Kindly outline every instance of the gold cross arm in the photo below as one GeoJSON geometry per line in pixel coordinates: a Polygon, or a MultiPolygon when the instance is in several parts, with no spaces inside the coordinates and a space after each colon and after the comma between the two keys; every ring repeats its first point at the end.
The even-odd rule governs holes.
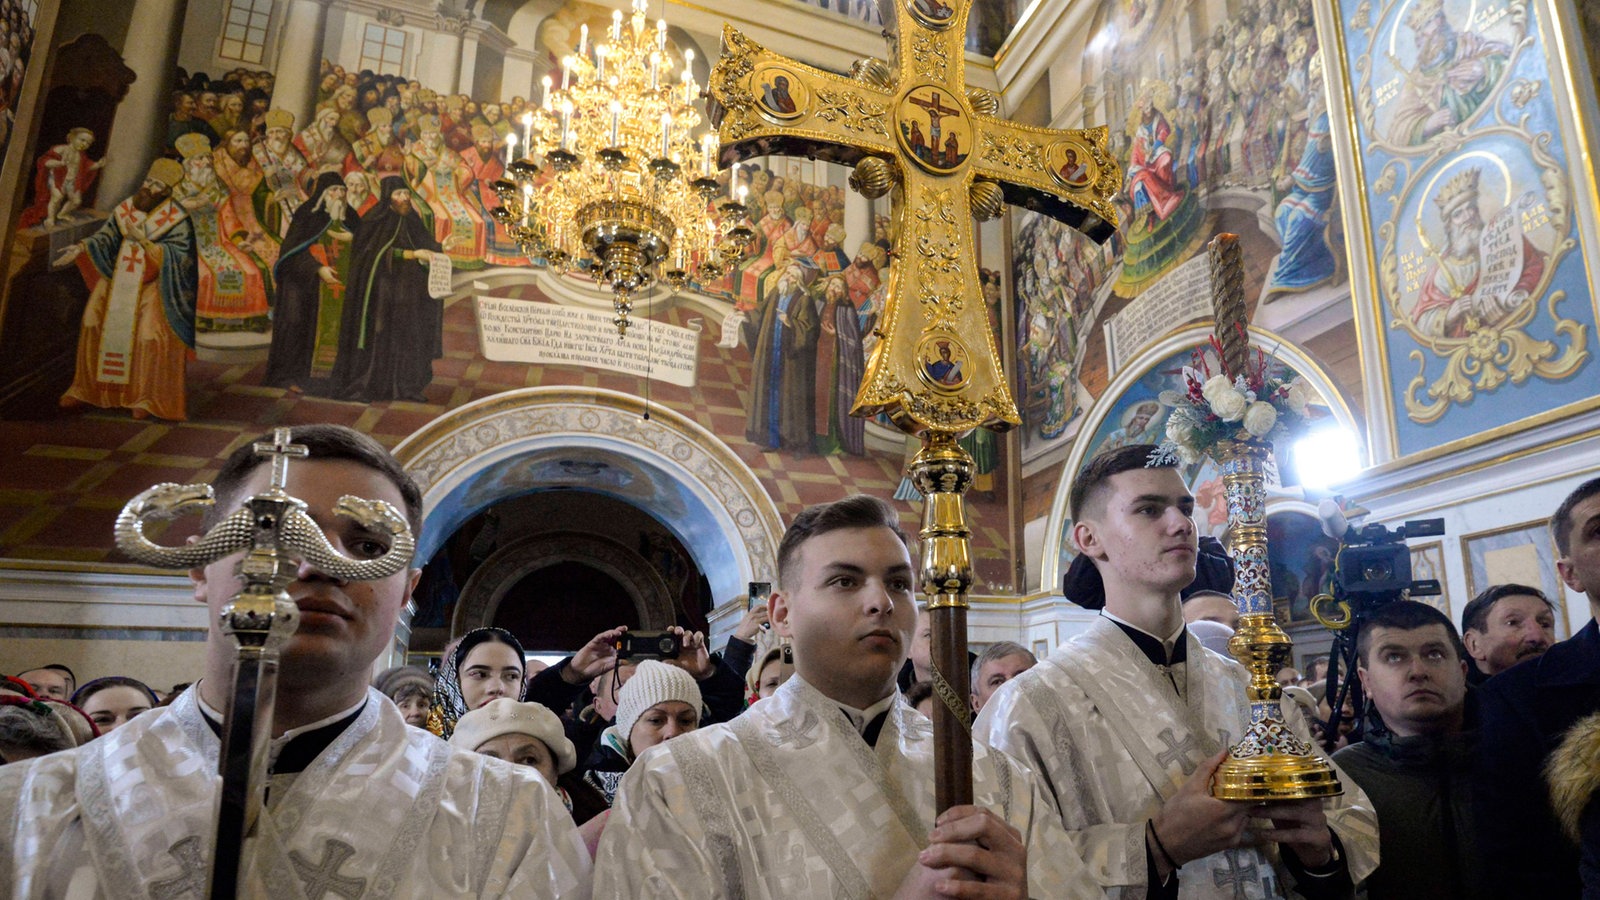
{"type": "Polygon", "coordinates": [[[1110,198],[1121,186],[1121,174],[1108,153],[1106,128],[1061,131],[1023,126],[998,118],[999,99],[993,92],[965,86],[963,41],[969,0],[883,0],[891,60],[861,59],[847,76],[823,72],[768,50],[732,28],[724,29],[723,54],[709,77],[711,121],[718,127],[723,163],[772,154],[811,157],[855,166],[850,185],[870,198],[892,193],[895,249],[884,308],[853,415],[887,413],[906,431],[958,433],[984,426],[1002,430],[1020,423],[979,284],[973,221],[998,217],[1009,202],[1052,215],[1096,240],[1105,240],[1117,226],[1110,198]]]}

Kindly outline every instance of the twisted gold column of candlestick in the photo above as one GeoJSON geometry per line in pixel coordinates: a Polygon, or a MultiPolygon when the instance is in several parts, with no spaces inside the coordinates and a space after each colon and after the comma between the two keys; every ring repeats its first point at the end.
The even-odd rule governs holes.
{"type": "Polygon", "coordinates": [[[1250,670],[1250,720],[1240,741],[1230,748],[1213,781],[1212,795],[1225,800],[1267,801],[1328,797],[1342,793],[1342,785],[1329,763],[1320,757],[1286,725],[1281,706],[1282,691],[1275,674],[1288,660],[1292,641],[1281,629],[1272,614],[1265,520],[1265,464],[1272,452],[1269,444],[1253,441],[1224,441],[1213,452],[1222,467],[1225,495],[1229,512],[1230,550],[1238,567],[1233,595],[1241,617],[1239,629],[1229,641],[1229,652],[1250,670]]]}

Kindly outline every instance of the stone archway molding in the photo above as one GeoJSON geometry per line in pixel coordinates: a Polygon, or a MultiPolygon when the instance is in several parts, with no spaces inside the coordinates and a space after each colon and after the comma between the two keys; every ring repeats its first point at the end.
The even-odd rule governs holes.
{"type": "Polygon", "coordinates": [[[669,489],[643,498],[622,493],[611,494],[644,510],[673,532],[695,558],[719,605],[744,592],[750,580],[775,580],[777,548],[784,527],[777,508],[755,475],[731,449],[707,429],[678,412],[652,403],[647,420],[643,399],[630,394],[596,388],[536,387],[496,394],[445,413],[402,442],[393,452],[423,491],[425,525],[417,558],[428,560],[447,537],[471,517],[496,502],[541,489],[564,486],[533,483],[517,460],[557,451],[587,452],[622,460],[669,489]]]}
{"type": "Polygon", "coordinates": [[[476,628],[492,624],[508,591],[524,579],[548,567],[564,562],[580,562],[599,570],[617,581],[629,594],[643,630],[662,630],[674,623],[674,608],[669,586],[647,559],[624,545],[605,536],[575,532],[545,532],[525,536],[495,550],[470,576],[454,609],[450,631],[452,639],[476,628]]]}

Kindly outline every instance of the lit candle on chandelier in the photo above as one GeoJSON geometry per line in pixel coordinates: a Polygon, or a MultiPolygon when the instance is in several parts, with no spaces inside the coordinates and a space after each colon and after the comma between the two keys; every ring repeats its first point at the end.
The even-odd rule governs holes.
{"type": "Polygon", "coordinates": [[[650,56],[650,77],[649,86],[653,92],[658,86],[658,74],[661,57],[659,52],[653,52],[650,56]]]}
{"type": "Polygon", "coordinates": [[[702,156],[703,177],[712,177],[714,168],[713,162],[714,144],[715,138],[711,133],[707,133],[702,140],[702,156]]]}
{"type": "Polygon", "coordinates": [[[548,113],[551,109],[550,92],[552,85],[552,78],[548,75],[544,75],[541,81],[542,85],[542,91],[541,108],[548,113]]]}
{"type": "Polygon", "coordinates": [[[518,142],[518,136],[514,131],[507,134],[505,139],[506,145],[506,166],[508,167],[515,161],[515,148],[518,142]]]}
{"type": "Polygon", "coordinates": [[[526,228],[530,225],[531,213],[531,209],[533,202],[534,189],[532,184],[525,182],[522,187],[523,201],[523,207],[522,226],[526,228]]]}
{"type": "Polygon", "coordinates": [[[580,42],[578,52],[578,56],[587,56],[588,34],[588,28],[587,24],[583,24],[580,29],[580,42]]]}
{"type": "Polygon", "coordinates": [[[610,103],[611,119],[611,147],[620,147],[620,117],[622,109],[620,101],[614,100],[610,103]]]}
{"type": "Polygon", "coordinates": [[[661,157],[665,159],[670,157],[670,142],[672,121],[670,113],[663,113],[661,121],[662,123],[662,138],[661,157]]]}
{"type": "Polygon", "coordinates": [[[737,195],[736,188],[739,169],[739,164],[736,160],[730,168],[729,181],[729,200],[737,200],[737,195]]]}
{"type": "Polygon", "coordinates": [[[572,105],[570,100],[563,100],[560,127],[560,149],[564,151],[568,150],[569,138],[569,125],[570,115],[572,111],[572,105]]]}
{"type": "Polygon", "coordinates": [[[622,14],[621,10],[614,10],[612,16],[612,24],[610,32],[613,40],[620,40],[621,36],[621,30],[622,14]]]}
{"type": "Polygon", "coordinates": [[[570,71],[573,59],[570,55],[562,57],[562,73],[561,90],[564,92],[568,90],[570,79],[570,71]]]}
{"type": "Polygon", "coordinates": [[[663,51],[665,49],[667,34],[667,25],[664,19],[658,19],[657,24],[657,49],[663,51]]]}
{"type": "Polygon", "coordinates": [[[607,49],[606,45],[601,44],[596,46],[595,50],[596,62],[596,81],[604,83],[604,71],[605,57],[607,54],[607,49]]]}

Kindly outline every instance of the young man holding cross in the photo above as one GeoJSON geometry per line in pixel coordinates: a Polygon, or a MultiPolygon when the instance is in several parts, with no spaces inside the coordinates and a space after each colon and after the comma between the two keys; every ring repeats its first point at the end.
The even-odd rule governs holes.
{"type": "MultiPolygon", "coordinates": [[[[287,591],[299,610],[298,628],[283,649],[273,712],[266,802],[243,847],[247,868],[241,895],[290,898],[353,897],[588,897],[590,860],[558,796],[533,771],[453,748],[419,729],[408,728],[395,705],[368,687],[374,662],[392,641],[395,623],[421,572],[413,567],[375,581],[345,581],[302,561],[287,591]]],[[[206,896],[216,825],[222,711],[230,701],[235,648],[219,629],[217,613],[240,589],[241,552],[190,572],[196,600],[208,606],[210,622],[204,678],[165,709],[147,714],[79,749],[0,770],[0,894],[17,898],[198,898],[206,896]]],[[[386,502],[403,511],[414,533],[421,523],[421,497],[415,484],[381,445],[347,427],[314,425],[295,428],[291,439],[310,455],[287,466],[286,492],[308,504],[306,511],[342,556],[370,560],[387,553],[391,540],[334,511],[342,494],[386,502]]],[[[251,442],[232,453],[215,479],[216,502],[205,523],[207,529],[270,485],[272,467],[251,442]]]]}
{"type": "Polygon", "coordinates": [[[792,642],[796,674],[771,697],[736,719],[682,736],[643,753],[623,782],[597,853],[597,898],[753,898],[1101,897],[1046,800],[1025,770],[1003,755],[974,744],[974,803],[935,816],[932,727],[897,692],[895,682],[915,625],[914,569],[896,511],[876,498],[856,496],[804,510],[786,532],[779,549],[779,588],[769,600],[773,627],[792,642]]]}
{"type": "MultiPolygon", "coordinates": [[[[1268,898],[1285,896],[1291,887],[1310,900],[1346,896],[1377,864],[1376,818],[1366,797],[1348,777],[1339,798],[1260,804],[1217,800],[1209,792],[1213,775],[1249,720],[1244,668],[1202,647],[1184,627],[1179,592],[1195,578],[1197,543],[1192,497],[1174,467],[1149,464],[1152,445],[1131,445],[1096,456],[1079,474],[1069,496],[1074,544],[1094,563],[1105,585],[1104,615],[1036,666],[1003,686],[983,708],[974,735],[1027,764],[1053,795],[1080,855],[1111,898],[1268,898]]],[[[1291,723],[1305,737],[1303,721],[1291,723]]]]}

